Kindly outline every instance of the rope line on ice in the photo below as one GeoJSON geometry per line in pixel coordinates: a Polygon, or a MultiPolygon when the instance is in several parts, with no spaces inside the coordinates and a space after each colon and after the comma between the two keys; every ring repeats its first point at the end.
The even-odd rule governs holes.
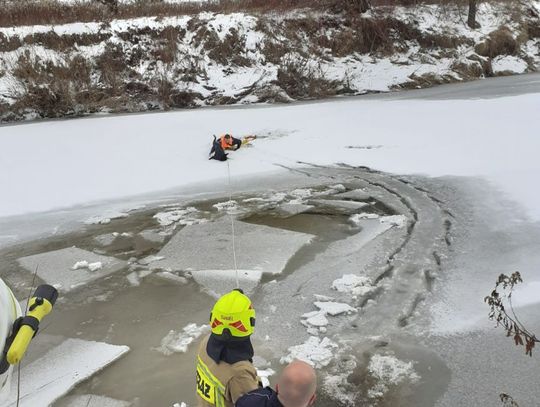
{"type": "MultiPolygon", "coordinates": [[[[231,222],[232,242],[232,249],[234,266],[235,272],[236,288],[240,288],[239,279],[238,269],[237,265],[236,246],[235,230],[234,221],[234,217],[231,210],[227,210],[230,217],[231,222]]],[[[229,201],[230,204],[232,204],[232,188],[231,177],[230,166],[229,161],[227,161],[228,177],[229,201]]]]}

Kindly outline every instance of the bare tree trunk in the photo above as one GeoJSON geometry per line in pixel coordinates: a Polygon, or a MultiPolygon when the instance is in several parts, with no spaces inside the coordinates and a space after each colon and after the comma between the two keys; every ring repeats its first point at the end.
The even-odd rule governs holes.
{"type": "Polygon", "coordinates": [[[469,0],[469,5],[468,18],[467,23],[469,27],[473,29],[477,28],[476,16],[477,8],[477,0],[469,0]]]}
{"type": "Polygon", "coordinates": [[[364,13],[368,11],[371,7],[370,0],[357,0],[356,2],[358,6],[358,9],[360,13],[364,13]]]}
{"type": "Polygon", "coordinates": [[[118,13],[119,0],[97,0],[98,2],[103,4],[107,6],[109,10],[113,15],[117,15],[118,13]]]}
{"type": "Polygon", "coordinates": [[[371,8],[371,4],[370,0],[330,0],[328,4],[330,5],[331,9],[335,12],[344,12],[358,14],[362,14],[366,12],[371,8]]]}

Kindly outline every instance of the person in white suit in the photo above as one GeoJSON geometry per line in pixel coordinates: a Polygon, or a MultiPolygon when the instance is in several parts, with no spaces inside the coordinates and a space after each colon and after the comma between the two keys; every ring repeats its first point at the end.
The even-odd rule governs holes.
{"type": "MultiPolygon", "coordinates": [[[[3,355],[5,342],[11,332],[14,321],[21,316],[21,309],[18,302],[9,288],[0,277],[0,347],[1,355],[3,355]]],[[[0,404],[8,398],[10,392],[11,382],[11,375],[13,368],[12,365],[7,371],[0,375],[0,404]]]]}

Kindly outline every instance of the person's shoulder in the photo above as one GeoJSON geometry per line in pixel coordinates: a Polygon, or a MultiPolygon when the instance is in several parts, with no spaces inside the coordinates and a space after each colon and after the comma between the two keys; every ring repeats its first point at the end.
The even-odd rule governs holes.
{"type": "Polygon", "coordinates": [[[245,360],[243,361],[239,361],[231,365],[232,369],[233,369],[238,372],[256,372],[256,370],[252,362],[250,361],[245,360]]]}
{"type": "Polygon", "coordinates": [[[267,406],[273,406],[271,403],[274,395],[276,394],[274,390],[269,387],[264,388],[260,388],[249,392],[242,396],[236,403],[235,407],[244,407],[267,406]]]}

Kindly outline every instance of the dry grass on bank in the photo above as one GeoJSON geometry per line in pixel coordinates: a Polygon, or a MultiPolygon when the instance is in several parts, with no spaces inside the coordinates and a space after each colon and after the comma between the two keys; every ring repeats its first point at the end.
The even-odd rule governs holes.
{"type": "MultiPolygon", "coordinates": [[[[47,24],[63,24],[77,22],[93,22],[108,21],[115,18],[125,19],[148,16],[164,17],[171,16],[189,15],[205,11],[220,13],[243,12],[278,12],[306,8],[336,12],[358,13],[361,7],[362,0],[222,0],[218,2],[200,3],[185,3],[173,4],[156,1],[142,1],[131,4],[120,4],[116,7],[107,6],[97,1],[88,2],[82,1],[66,4],[53,0],[48,1],[38,0],[0,0],[0,26],[4,27],[47,24]]],[[[422,4],[464,4],[465,0],[372,0],[371,4],[375,6],[411,5],[422,4]]]]}

